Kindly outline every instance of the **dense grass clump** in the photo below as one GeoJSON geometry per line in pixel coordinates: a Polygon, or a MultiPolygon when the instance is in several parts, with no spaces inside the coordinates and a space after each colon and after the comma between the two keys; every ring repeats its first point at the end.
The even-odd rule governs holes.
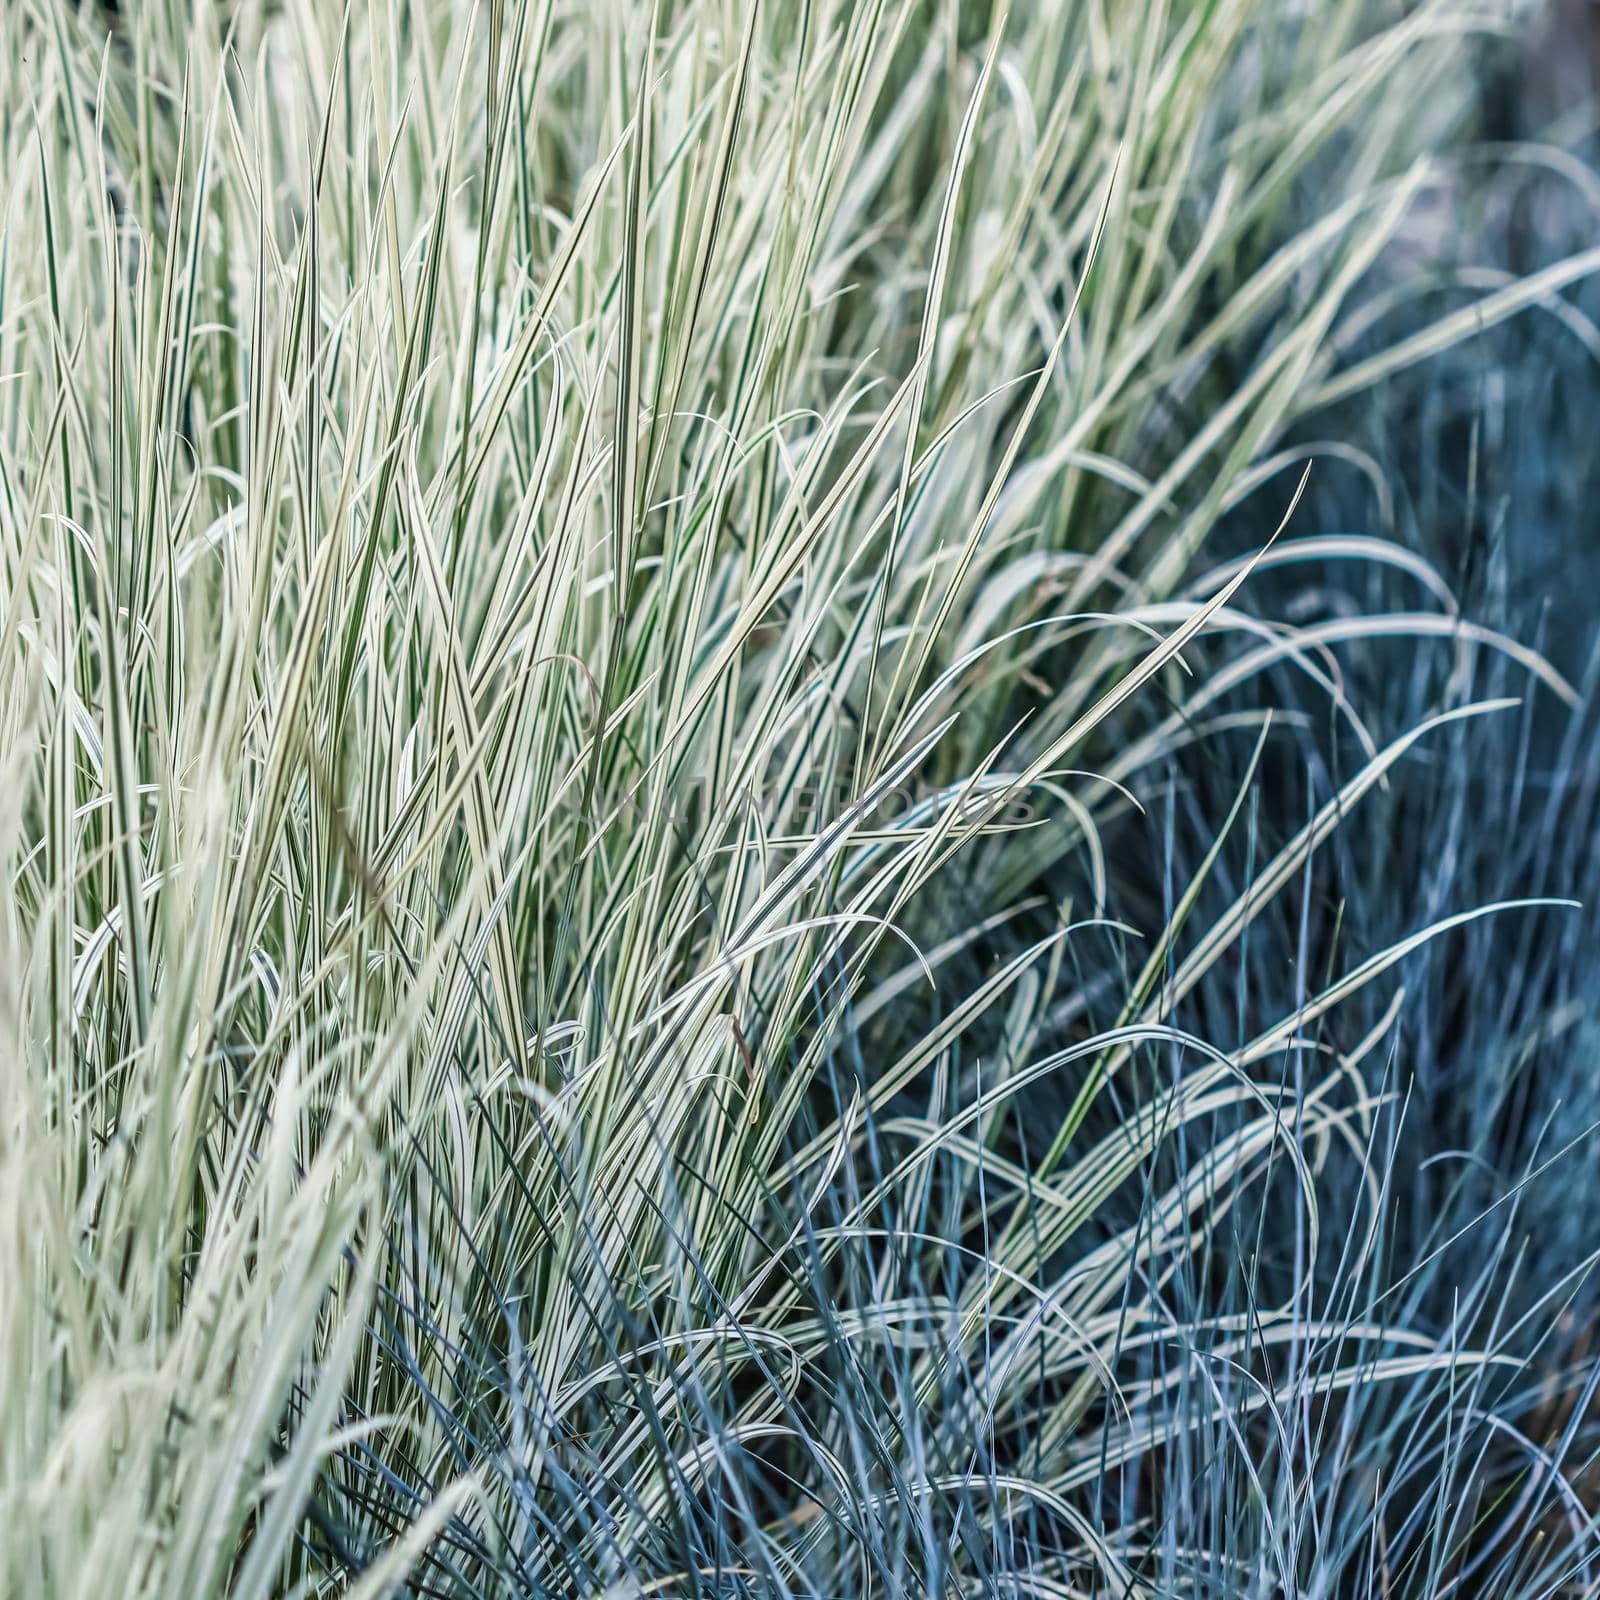
{"type": "Polygon", "coordinates": [[[1581,302],[1600,259],[1581,221],[1501,260],[1505,174],[1521,163],[1600,194],[1576,144],[1481,142],[1480,68],[1528,18],[1495,6],[1258,0],[607,0],[0,1],[0,1363],[0,1595],[15,1596],[1319,1596],[1591,1593],[1598,1552],[1592,1219],[1593,919],[1599,765],[1583,619],[1536,616],[1539,563],[1507,556],[1523,455],[1483,421],[1532,370],[1521,328],[1547,318],[1581,396],[1600,342],[1581,302]]]}

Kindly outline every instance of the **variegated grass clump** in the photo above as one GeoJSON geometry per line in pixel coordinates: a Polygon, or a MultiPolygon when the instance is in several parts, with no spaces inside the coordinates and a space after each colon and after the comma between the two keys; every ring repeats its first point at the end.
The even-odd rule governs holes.
{"type": "MultiPolygon", "coordinates": [[[[1491,1530],[1427,1498],[1431,1440],[1475,1424],[1500,1348],[1396,1317],[1384,1237],[1384,1077],[1402,1001],[1335,1049],[1328,1020],[1475,904],[1250,1004],[1239,1038],[1199,1037],[1185,1017],[1338,828],[1419,749],[1504,704],[1465,693],[1485,649],[1511,660],[1528,692],[1579,697],[1537,654],[1466,619],[1432,566],[1372,533],[1303,526],[1292,508],[1307,460],[1352,449],[1303,440],[1317,413],[1593,272],[1593,253],[1554,263],[1357,360],[1369,280],[1458,126],[1466,41],[1498,19],[1469,7],[1138,0],[1000,7],[882,0],[395,0],[94,4],[0,0],[0,469],[4,1100],[0,1123],[0,1590],[7,1595],[831,1595],[1444,1592],[1491,1530]],[[1346,741],[1360,760],[1284,838],[1256,838],[1250,780],[1151,926],[1117,919],[1129,819],[1189,749],[1243,741],[1248,775],[1293,739],[1346,741]],[[1301,561],[1394,570],[1413,604],[1279,619],[1251,610],[1252,578],[1301,561]],[[1340,651],[1398,637],[1446,668],[1426,721],[1373,727],[1343,686],[1340,651]],[[1338,1433],[1349,1389],[1387,1385],[1414,1431],[1374,1460],[1338,1433]],[[1192,1439],[1243,1493],[1225,1518],[1172,1487],[1192,1439]],[[1282,534],[1246,561],[1207,558],[1212,533],[1267,500],[1282,534]],[[1352,1160],[1369,1195],[1339,1237],[1318,1228],[1321,1172],[1352,1160]],[[1289,1252],[1289,1298],[1256,1295],[1251,1259],[1289,1252]],[[1209,880],[1250,835],[1253,866],[1235,894],[1209,880]]],[[[1593,1545],[1586,1526],[1534,1549],[1518,1577],[1541,1594],[1593,1545]]]]}

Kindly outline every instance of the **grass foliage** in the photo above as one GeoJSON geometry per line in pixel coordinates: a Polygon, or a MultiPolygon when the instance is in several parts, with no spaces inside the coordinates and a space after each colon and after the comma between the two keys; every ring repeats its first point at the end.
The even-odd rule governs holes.
{"type": "Polygon", "coordinates": [[[1256,0],[761,0],[144,0],[0,2],[0,1481],[0,1592],[24,1600],[77,1596],[1303,1596],[1591,1593],[1589,1231],[1549,1180],[1583,1170],[1586,919],[1556,902],[1591,879],[1597,762],[1580,660],[1558,671],[1510,604],[1409,537],[1382,423],[1420,373],[1474,373],[1497,331],[1553,311],[1581,345],[1592,245],[1439,284],[1480,50],[1507,18],[1469,4],[1256,0]]]}

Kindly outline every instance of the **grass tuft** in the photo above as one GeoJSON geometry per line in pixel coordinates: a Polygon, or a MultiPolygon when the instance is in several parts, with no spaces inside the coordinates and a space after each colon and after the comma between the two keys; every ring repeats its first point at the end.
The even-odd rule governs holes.
{"type": "Polygon", "coordinates": [[[1131,0],[1000,5],[923,0],[191,0],[0,0],[0,1548],[0,1593],[10,1596],[604,1596],[1554,1596],[1594,1590],[1596,1229],[1571,1198],[1596,1160],[1590,1052],[1597,777],[1589,648],[1543,629],[1507,573],[1519,455],[1482,421],[1531,370],[1526,328],[1541,318],[1593,395],[1592,233],[1547,227],[1532,261],[1496,257],[1503,189],[1526,167],[1593,201],[1582,145],[1478,139],[1478,68],[1527,18],[1496,4],[1131,0]]]}

